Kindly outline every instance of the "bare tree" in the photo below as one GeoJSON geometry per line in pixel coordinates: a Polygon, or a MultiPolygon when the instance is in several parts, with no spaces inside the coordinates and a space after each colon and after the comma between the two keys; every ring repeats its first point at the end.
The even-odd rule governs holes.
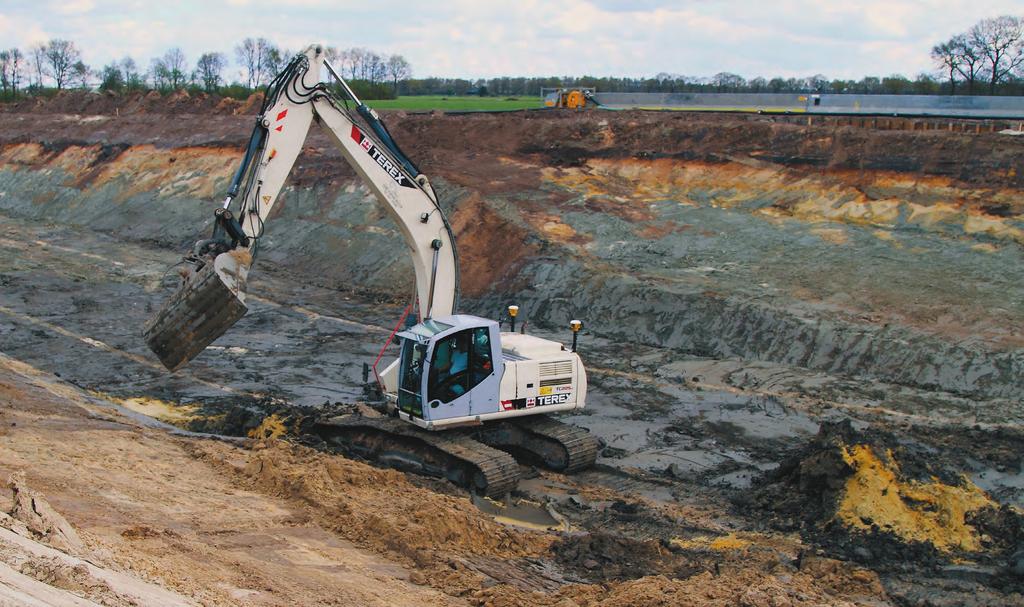
{"type": "Polygon", "coordinates": [[[246,73],[248,88],[253,89],[259,88],[264,78],[267,74],[268,60],[268,55],[275,46],[263,37],[255,39],[247,38],[235,48],[236,57],[246,73]]]}
{"type": "Polygon", "coordinates": [[[15,47],[9,50],[10,58],[10,75],[12,95],[16,96],[18,92],[21,81],[24,75],[25,67],[25,58],[21,50],[15,47]]]}
{"type": "Polygon", "coordinates": [[[366,70],[364,79],[368,80],[374,84],[385,81],[387,77],[387,70],[386,61],[378,54],[372,51],[367,54],[365,62],[366,70]]]}
{"type": "Polygon", "coordinates": [[[47,67],[57,89],[62,90],[74,73],[73,69],[76,63],[81,60],[81,53],[73,42],[62,39],[52,39],[45,46],[44,53],[47,67]]]}
{"type": "Polygon", "coordinates": [[[258,77],[261,62],[255,39],[247,38],[235,47],[236,56],[239,63],[246,72],[248,89],[255,88],[255,84],[258,77]]]}
{"type": "Polygon", "coordinates": [[[167,51],[162,57],[153,59],[151,70],[155,88],[163,90],[177,90],[181,88],[187,83],[186,60],[183,51],[176,47],[167,51]]]}
{"type": "Polygon", "coordinates": [[[130,57],[126,56],[117,64],[121,72],[125,88],[129,90],[138,90],[144,88],[145,82],[144,74],[139,72],[135,61],[130,57]]]}
{"type": "Polygon", "coordinates": [[[327,46],[324,51],[326,60],[336,67],[340,66],[340,63],[342,51],[338,48],[334,46],[327,46]]]}
{"type": "Polygon", "coordinates": [[[32,72],[35,76],[34,87],[42,88],[44,78],[47,74],[46,48],[45,44],[38,44],[30,48],[30,56],[32,72]]]}
{"type": "Polygon", "coordinates": [[[282,71],[291,59],[294,53],[286,49],[281,49],[275,45],[269,42],[264,55],[263,68],[263,73],[268,83],[275,76],[282,71]]]}
{"type": "Polygon", "coordinates": [[[827,77],[821,74],[816,74],[805,79],[804,83],[807,89],[811,91],[820,93],[826,91],[830,84],[830,82],[827,77]]]}
{"type": "Polygon", "coordinates": [[[172,89],[176,90],[183,87],[187,82],[188,75],[187,68],[187,61],[184,53],[180,47],[175,47],[168,50],[163,57],[164,63],[168,69],[169,83],[172,89]]]}
{"type": "Polygon", "coordinates": [[[931,49],[931,56],[937,65],[948,77],[950,84],[950,94],[955,96],[956,90],[956,76],[960,69],[963,58],[955,39],[950,40],[936,45],[931,49]]]}
{"type": "Polygon", "coordinates": [[[1024,63],[1024,20],[1011,16],[1002,16],[983,20],[972,27],[968,35],[969,41],[981,57],[989,75],[989,93],[994,94],[997,85],[1024,63]]]}
{"type": "Polygon", "coordinates": [[[392,55],[387,59],[386,66],[387,74],[393,85],[395,95],[397,95],[400,81],[408,79],[411,75],[411,67],[408,61],[400,55],[392,55]]]}
{"type": "Polygon", "coordinates": [[[350,79],[354,80],[359,79],[365,79],[365,60],[370,51],[360,48],[351,48],[346,51],[348,62],[348,66],[350,70],[350,79]]]}
{"type": "Polygon", "coordinates": [[[209,52],[202,54],[197,62],[196,73],[203,86],[206,91],[212,92],[216,91],[221,84],[221,75],[227,63],[226,59],[223,54],[216,52],[209,52]]]}
{"type": "Polygon", "coordinates": [[[152,79],[153,88],[163,91],[170,90],[170,71],[162,57],[152,59],[149,73],[152,79]]]}
{"type": "Polygon", "coordinates": [[[354,79],[354,64],[353,49],[345,49],[340,51],[339,50],[338,66],[343,76],[347,70],[350,79],[354,79]]]}
{"type": "Polygon", "coordinates": [[[956,70],[961,76],[967,84],[968,90],[968,94],[974,94],[974,90],[975,84],[981,72],[983,61],[983,56],[979,50],[972,42],[967,35],[960,34],[952,38],[949,42],[952,47],[952,51],[958,55],[959,59],[956,70]]]}
{"type": "Polygon", "coordinates": [[[2,92],[6,95],[12,87],[10,71],[11,69],[11,55],[9,50],[0,51],[0,86],[2,86],[2,92]]]}

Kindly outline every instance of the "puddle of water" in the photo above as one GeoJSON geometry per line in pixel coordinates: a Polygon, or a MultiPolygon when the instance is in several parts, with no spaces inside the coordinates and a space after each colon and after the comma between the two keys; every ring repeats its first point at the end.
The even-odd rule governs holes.
{"type": "Polygon", "coordinates": [[[474,495],[471,500],[481,511],[493,517],[495,521],[509,525],[541,531],[557,530],[569,532],[570,528],[567,522],[556,517],[554,511],[544,504],[524,499],[509,499],[505,502],[500,502],[484,497],[474,495]]]}
{"type": "Polygon", "coordinates": [[[1000,471],[991,467],[984,467],[979,465],[977,470],[969,475],[970,480],[988,493],[1000,493],[1000,501],[1005,500],[1018,508],[1024,508],[1024,472],[1000,471]]]}
{"type": "Polygon", "coordinates": [[[198,408],[193,405],[179,405],[158,399],[144,396],[124,398],[97,391],[91,391],[94,396],[117,404],[129,410],[160,421],[174,425],[184,424],[196,418],[198,413],[198,408]]]}

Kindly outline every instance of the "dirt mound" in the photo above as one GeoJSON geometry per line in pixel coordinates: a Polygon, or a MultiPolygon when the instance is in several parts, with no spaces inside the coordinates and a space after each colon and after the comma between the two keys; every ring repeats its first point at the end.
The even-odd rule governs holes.
{"type": "Polygon", "coordinates": [[[157,91],[135,92],[122,94],[106,93],[96,93],[89,91],[62,91],[50,98],[36,97],[0,105],[0,112],[46,114],[119,115],[142,114],[187,114],[250,115],[256,112],[262,100],[262,93],[255,93],[244,101],[202,93],[191,94],[183,90],[163,94],[157,91]]]}
{"type": "Polygon", "coordinates": [[[484,515],[466,498],[440,494],[411,484],[401,472],[380,469],[339,456],[325,454],[303,446],[273,440],[256,444],[243,462],[231,458],[236,452],[217,445],[202,445],[195,450],[196,455],[216,465],[225,466],[246,479],[253,489],[303,503],[313,520],[355,542],[410,559],[418,565],[443,562],[447,553],[503,557],[537,556],[545,552],[552,540],[551,535],[507,528],[484,515]]]}
{"type": "Polygon", "coordinates": [[[626,605],[633,607],[664,607],[678,605],[717,607],[833,606],[870,605],[885,604],[886,595],[874,574],[861,570],[854,570],[832,561],[832,565],[806,571],[795,571],[784,568],[771,573],[749,569],[724,572],[720,574],[705,571],[684,579],[672,579],[663,575],[653,575],[623,582],[610,582],[600,585],[573,585],[549,595],[514,593],[503,586],[474,593],[477,603],[502,607],[517,607],[524,604],[560,606],[615,607],[626,605]]]}
{"type": "Polygon", "coordinates": [[[675,552],[668,546],[653,540],[643,541],[598,532],[564,538],[554,543],[551,548],[558,563],[582,578],[595,581],[633,579],[651,575],[665,575],[675,578],[686,578],[702,570],[704,566],[675,552]]]}
{"type": "Polygon", "coordinates": [[[876,432],[857,432],[848,421],[823,425],[818,435],[756,484],[756,489],[739,501],[746,506],[754,506],[773,513],[771,523],[779,529],[800,531],[843,557],[877,565],[913,562],[921,566],[933,566],[965,559],[998,565],[1006,563],[1024,538],[1024,517],[1012,508],[998,504],[962,474],[943,465],[940,459],[902,444],[892,435],[876,432]]]}

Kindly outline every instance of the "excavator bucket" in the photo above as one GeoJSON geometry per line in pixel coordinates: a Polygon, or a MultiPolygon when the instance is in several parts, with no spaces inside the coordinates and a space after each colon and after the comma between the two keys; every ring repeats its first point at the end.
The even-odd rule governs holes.
{"type": "Polygon", "coordinates": [[[146,342],[168,370],[174,371],[190,361],[246,314],[245,292],[247,275],[252,256],[245,250],[236,250],[218,255],[213,261],[188,274],[179,288],[144,328],[143,334],[146,342]]]}

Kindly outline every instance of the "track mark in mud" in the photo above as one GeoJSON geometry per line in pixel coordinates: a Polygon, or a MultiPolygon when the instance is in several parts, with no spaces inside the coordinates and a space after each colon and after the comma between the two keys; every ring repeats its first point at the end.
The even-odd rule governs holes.
{"type": "MultiPolygon", "coordinates": [[[[862,404],[838,400],[833,396],[811,395],[805,392],[782,388],[783,381],[778,388],[771,382],[763,382],[756,385],[756,389],[750,389],[725,382],[709,380],[706,372],[700,372],[699,389],[703,391],[715,391],[746,397],[767,397],[781,399],[788,406],[807,412],[808,406],[813,413],[823,406],[843,412],[846,416],[865,421],[878,421],[886,418],[893,424],[908,423],[924,427],[941,427],[951,422],[949,409],[943,411],[943,417],[903,411],[884,406],[881,402],[862,404]]],[[[640,371],[628,371],[587,365],[588,374],[609,376],[657,386],[675,383],[669,378],[640,371]]],[[[969,412],[959,421],[984,430],[1013,429],[1020,425],[1013,422],[989,422],[978,420],[974,412],[969,412]]],[[[792,370],[788,368],[777,373],[784,379],[788,379],[792,370]]]]}
{"type": "Polygon", "coordinates": [[[75,254],[81,257],[97,260],[112,264],[118,267],[124,267],[125,263],[95,254],[90,253],[40,240],[36,240],[30,243],[20,242],[13,241],[5,238],[0,238],[0,247],[17,250],[22,250],[26,248],[26,244],[30,244],[45,249],[52,249],[75,254]]]}
{"type": "MultiPolygon", "coordinates": [[[[16,311],[0,305],[0,313],[21,321],[50,330],[68,338],[74,339],[95,348],[131,361],[163,374],[168,372],[163,366],[153,362],[142,356],[121,350],[96,339],[77,333],[60,326],[16,311]]],[[[245,393],[229,387],[192,376],[190,380],[209,388],[211,388],[234,395],[244,395],[245,393]]]]}
{"type": "Polygon", "coordinates": [[[355,321],[335,316],[325,315],[301,306],[284,304],[257,296],[247,295],[247,299],[272,307],[288,309],[299,313],[311,320],[326,320],[352,327],[375,333],[386,334],[391,334],[390,330],[380,326],[362,323],[355,321]]]}
{"type": "MultiPolygon", "coordinates": [[[[362,323],[336,316],[323,314],[302,306],[281,303],[262,297],[249,294],[247,299],[275,308],[282,308],[294,311],[312,320],[325,320],[374,333],[385,334],[391,334],[389,329],[376,325],[362,323]]],[[[45,249],[51,249],[102,262],[121,268],[125,267],[124,263],[109,257],[83,251],[73,248],[37,240],[31,243],[45,249]]],[[[0,238],[0,247],[18,250],[25,249],[25,243],[16,242],[5,238],[0,238]]],[[[157,276],[159,272],[151,271],[142,271],[137,274],[143,276],[157,276]]]]}

